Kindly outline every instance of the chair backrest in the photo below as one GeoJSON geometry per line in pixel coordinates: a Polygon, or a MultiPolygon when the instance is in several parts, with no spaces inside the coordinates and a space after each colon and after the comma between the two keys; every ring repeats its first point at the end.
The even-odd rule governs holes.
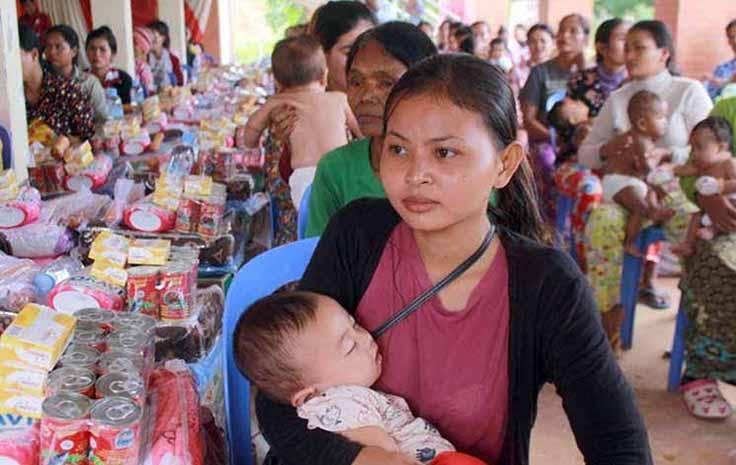
{"type": "Polygon", "coordinates": [[[12,151],[10,134],[8,132],[3,126],[0,126],[0,142],[2,142],[2,163],[1,168],[4,170],[10,169],[12,166],[12,151]]]}
{"type": "Polygon", "coordinates": [[[224,384],[225,406],[228,428],[228,436],[230,447],[230,465],[252,465],[250,418],[250,383],[239,371],[235,363],[233,348],[233,338],[236,325],[240,317],[253,302],[272,293],[283,285],[299,280],[302,276],[318,242],[318,238],[311,238],[287,244],[267,251],[255,257],[243,266],[230,285],[226,299],[223,329],[225,349],[224,384]]]}
{"type": "Polygon", "coordinates": [[[311,195],[312,187],[311,183],[304,192],[300,204],[298,214],[298,220],[297,235],[298,239],[303,239],[306,234],[307,224],[309,213],[309,204],[311,195]]]}

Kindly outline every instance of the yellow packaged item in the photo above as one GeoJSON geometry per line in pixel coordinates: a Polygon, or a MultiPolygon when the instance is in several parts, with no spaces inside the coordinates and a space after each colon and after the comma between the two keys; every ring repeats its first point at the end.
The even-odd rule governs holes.
{"type": "Polygon", "coordinates": [[[0,390],[10,390],[24,392],[29,394],[43,396],[45,390],[47,375],[46,371],[34,369],[25,365],[18,363],[13,363],[7,364],[0,362],[0,390]]]}
{"type": "Polygon", "coordinates": [[[121,287],[125,287],[128,277],[128,275],[124,268],[116,264],[104,259],[99,259],[94,262],[90,271],[90,275],[95,278],[106,283],[115,285],[121,287]]]}
{"type": "Polygon", "coordinates": [[[189,196],[202,197],[207,197],[211,195],[213,186],[213,181],[211,176],[202,176],[190,175],[185,178],[184,189],[184,194],[189,196]]]}
{"type": "Polygon", "coordinates": [[[0,202],[5,202],[15,200],[18,196],[20,192],[20,188],[16,185],[11,185],[4,188],[0,188],[0,202]]]}
{"type": "Polygon", "coordinates": [[[142,106],[143,119],[145,123],[157,120],[161,115],[160,102],[158,96],[148,97],[143,103],[142,106]]]}
{"type": "Polygon", "coordinates": [[[85,141],[85,142],[64,152],[64,161],[69,164],[85,167],[89,166],[94,160],[94,155],[89,141],[85,141]]]}
{"type": "Polygon", "coordinates": [[[167,263],[170,254],[171,244],[170,240],[152,239],[137,239],[131,243],[128,254],[128,262],[132,265],[163,265],[167,263]]]}
{"type": "Polygon", "coordinates": [[[0,413],[23,416],[38,419],[42,417],[42,404],[44,400],[44,395],[35,395],[20,391],[0,388],[0,413]]]}
{"type": "Polygon", "coordinates": [[[122,130],[123,122],[120,120],[111,120],[105,122],[103,126],[103,136],[108,138],[120,135],[122,130]]]}
{"type": "Polygon", "coordinates": [[[29,124],[28,129],[29,143],[38,142],[48,147],[52,145],[56,139],[56,135],[52,128],[45,123],[40,119],[35,119],[29,124]]]}
{"type": "Polygon", "coordinates": [[[50,370],[54,367],[72,335],[76,322],[76,318],[70,315],[59,313],[50,308],[35,304],[26,304],[13,322],[0,337],[0,347],[9,349],[16,358],[29,365],[46,370],[50,370]]]}
{"type": "Polygon", "coordinates": [[[124,236],[118,235],[106,230],[101,232],[95,239],[92,244],[90,249],[89,258],[93,260],[103,259],[122,268],[124,267],[127,260],[128,250],[130,244],[130,240],[124,236]]]}
{"type": "MultiPolygon", "coordinates": [[[[17,179],[14,170],[10,169],[4,171],[0,171],[0,189],[4,189],[13,186],[17,186],[17,179]]],[[[1,151],[2,145],[0,141],[0,149],[1,151]]]]}
{"type": "Polygon", "coordinates": [[[182,196],[182,192],[175,192],[167,190],[155,190],[152,196],[152,200],[155,205],[159,206],[172,211],[176,211],[177,210],[182,196]]]}

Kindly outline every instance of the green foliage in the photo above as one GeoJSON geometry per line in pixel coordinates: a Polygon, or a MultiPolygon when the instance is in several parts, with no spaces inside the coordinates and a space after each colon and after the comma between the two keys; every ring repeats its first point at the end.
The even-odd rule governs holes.
{"type": "Polygon", "coordinates": [[[595,0],[594,8],[596,18],[602,21],[608,18],[615,17],[619,17],[637,21],[643,19],[651,19],[654,15],[654,9],[653,0],[595,0]]]}
{"type": "Polygon", "coordinates": [[[270,55],[271,50],[277,41],[284,37],[284,32],[288,27],[305,22],[307,18],[307,11],[305,7],[292,0],[236,0],[236,11],[249,11],[252,20],[266,26],[265,30],[257,34],[253,34],[250,27],[245,27],[234,31],[235,56],[237,61],[243,63],[251,63],[262,59],[270,55]]]}
{"type": "Polygon", "coordinates": [[[285,29],[293,25],[306,21],[306,8],[302,5],[298,4],[292,0],[266,0],[267,9],[266,20],[272,31],[280,36],[283,36],[285,29]]]}

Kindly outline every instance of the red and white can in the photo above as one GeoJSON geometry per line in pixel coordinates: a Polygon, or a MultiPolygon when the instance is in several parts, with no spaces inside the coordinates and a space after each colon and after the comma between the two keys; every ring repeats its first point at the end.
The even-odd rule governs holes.
{"type": "Polygon", "coordinates": [[[143,357],[139,354],[127,352],[119,350],[113,350],[102,354],[98,362],[98,374],[103,377],[107,374],[116,372],[135,373],[141,376],[144,376],[145,361],[143,357]]]}
{"type": "Polygon", "coordinates": [[[191,233],[196,231],[200,215],[201,202],[189,197],[183,197],[180,201],[177,213],[175,231],[182,233],[191,233]]]}
{"type": "Polygon", "coordinates": [[[136,204],[128,207],[124,210],[123,219],[125,225],[134,230],[145,232],[164,232],[172,230],[176,223],[176,212],[158,206],[149,202],[140,202],[136,204]]]}
{"type": "Polygon", "coordinates": [[[80,394],[68,392],[63,392],[47,398],[42,405],[41,436],[41,465],[52,465],[73,463],[84,465],[88,464],[89,433],[88,424],[92,400],[80,394]]]}
{"type": "Polygon", "coordinates": [[[71,341],[73,344],[90,347],[100,352],[104,352],[106,349],[106,332],[98,326],[92,326],[88,323],[84,326],[80,326],[78,323],[71,341]]]}
{"type": "Polygon", "coordinates": [[[95,388],[96,376],[91,370],[83,368],[69,367],[63,367],[55,370],[50,373],[47,380],[46,393],[47,398],[63,392],[74,392],[92,398],[95,396],[95,388]]]}
{"type": "Polygon", "coordinates": [[[73,176],[66,177],[66,188],[71,191],[76,192],[87,189],[91,190],[99,188],[105,184],[112,169],[113,163],[111,158],[108,155],[102,154],[95,157],[93,163],[78,174],[73,176]]]}
{"type": "Polygon", "coordinates": [[[97,349],[84,345],[71,344],[66,350],[59,361],[59,366],[63,367],[80,368],[96,371],[97,363],[101,354],[97,349]]]}
{"type": "Polygon", "coordinates": [[[189,318],[191,316],[193,304],[193,290],[191,276],[191,267],[185,263],[177,262],[162,268],[160,285],[161,291],[161,295],[160,316],[162,320],[181,320],[189,318]]]}
{"type": "Polygon", "coordinates": [[[113,372],[99,378],[95,385],[95,395],[97,399],[101,399],[111,397],[124,397],[133,400],[137,405],[141,406],[145,403],[146,391],[145,384],[142,377],[138,373],[124,372],[113,372]]]}
{"type": "Polygon", "coordinates": [[[124,304],[124,289],[113,285],[102,282],[91,277],[82,275],[73,277],[60,283],[49,292],[48,301],[51,307],[62,313],[73,314],[78,310],[89,308],[100,308],[115,311],[122,311],[124,304]]]}
{"type": "Polygon", "coordinates": [[[158,287],[160,271],[160,267],[144,266],[127,268],[128,278],[126,286],[127,294],[127,307],[130,312],[143,314],[158,318],[160,297],[158,287]]]}
{"type": "Polygon", "coordinates": [[[92,408],[90,414],[91,425],[90,452],[89,456],[92,463],[101,463],[107,465],[138,465],[142,439],[141,436],[142,408],[130,399],[122,397],[109,397],[96,402],[92,408]]]}
{"type": "Polygon", "coordinates": [[[148,335],[152,335],[155,333],[156,323],[156,319],[148,315],[137,313],[120,313],[113,326],[113,333],[122,332],[134,332],[148,335]]]}
{"type": "Polygon", "coordinates": [[[94,324],[106,331],[111,330],[116,314],[108,310],[97,308],[86,308],[75,311],[74,315],[77,319],[77,326],[81,323],[94,324]]]}

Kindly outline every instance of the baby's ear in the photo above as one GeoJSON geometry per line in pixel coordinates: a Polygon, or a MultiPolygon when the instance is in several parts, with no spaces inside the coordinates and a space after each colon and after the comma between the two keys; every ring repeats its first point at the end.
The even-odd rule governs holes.
{"type": "Polygon", "coordinates": [[[304,388],[292,395],[290,400],[293,407],[298,407],[302,405],[317,393],[317,389],[313,385],[308,387],[304,388]]]}

